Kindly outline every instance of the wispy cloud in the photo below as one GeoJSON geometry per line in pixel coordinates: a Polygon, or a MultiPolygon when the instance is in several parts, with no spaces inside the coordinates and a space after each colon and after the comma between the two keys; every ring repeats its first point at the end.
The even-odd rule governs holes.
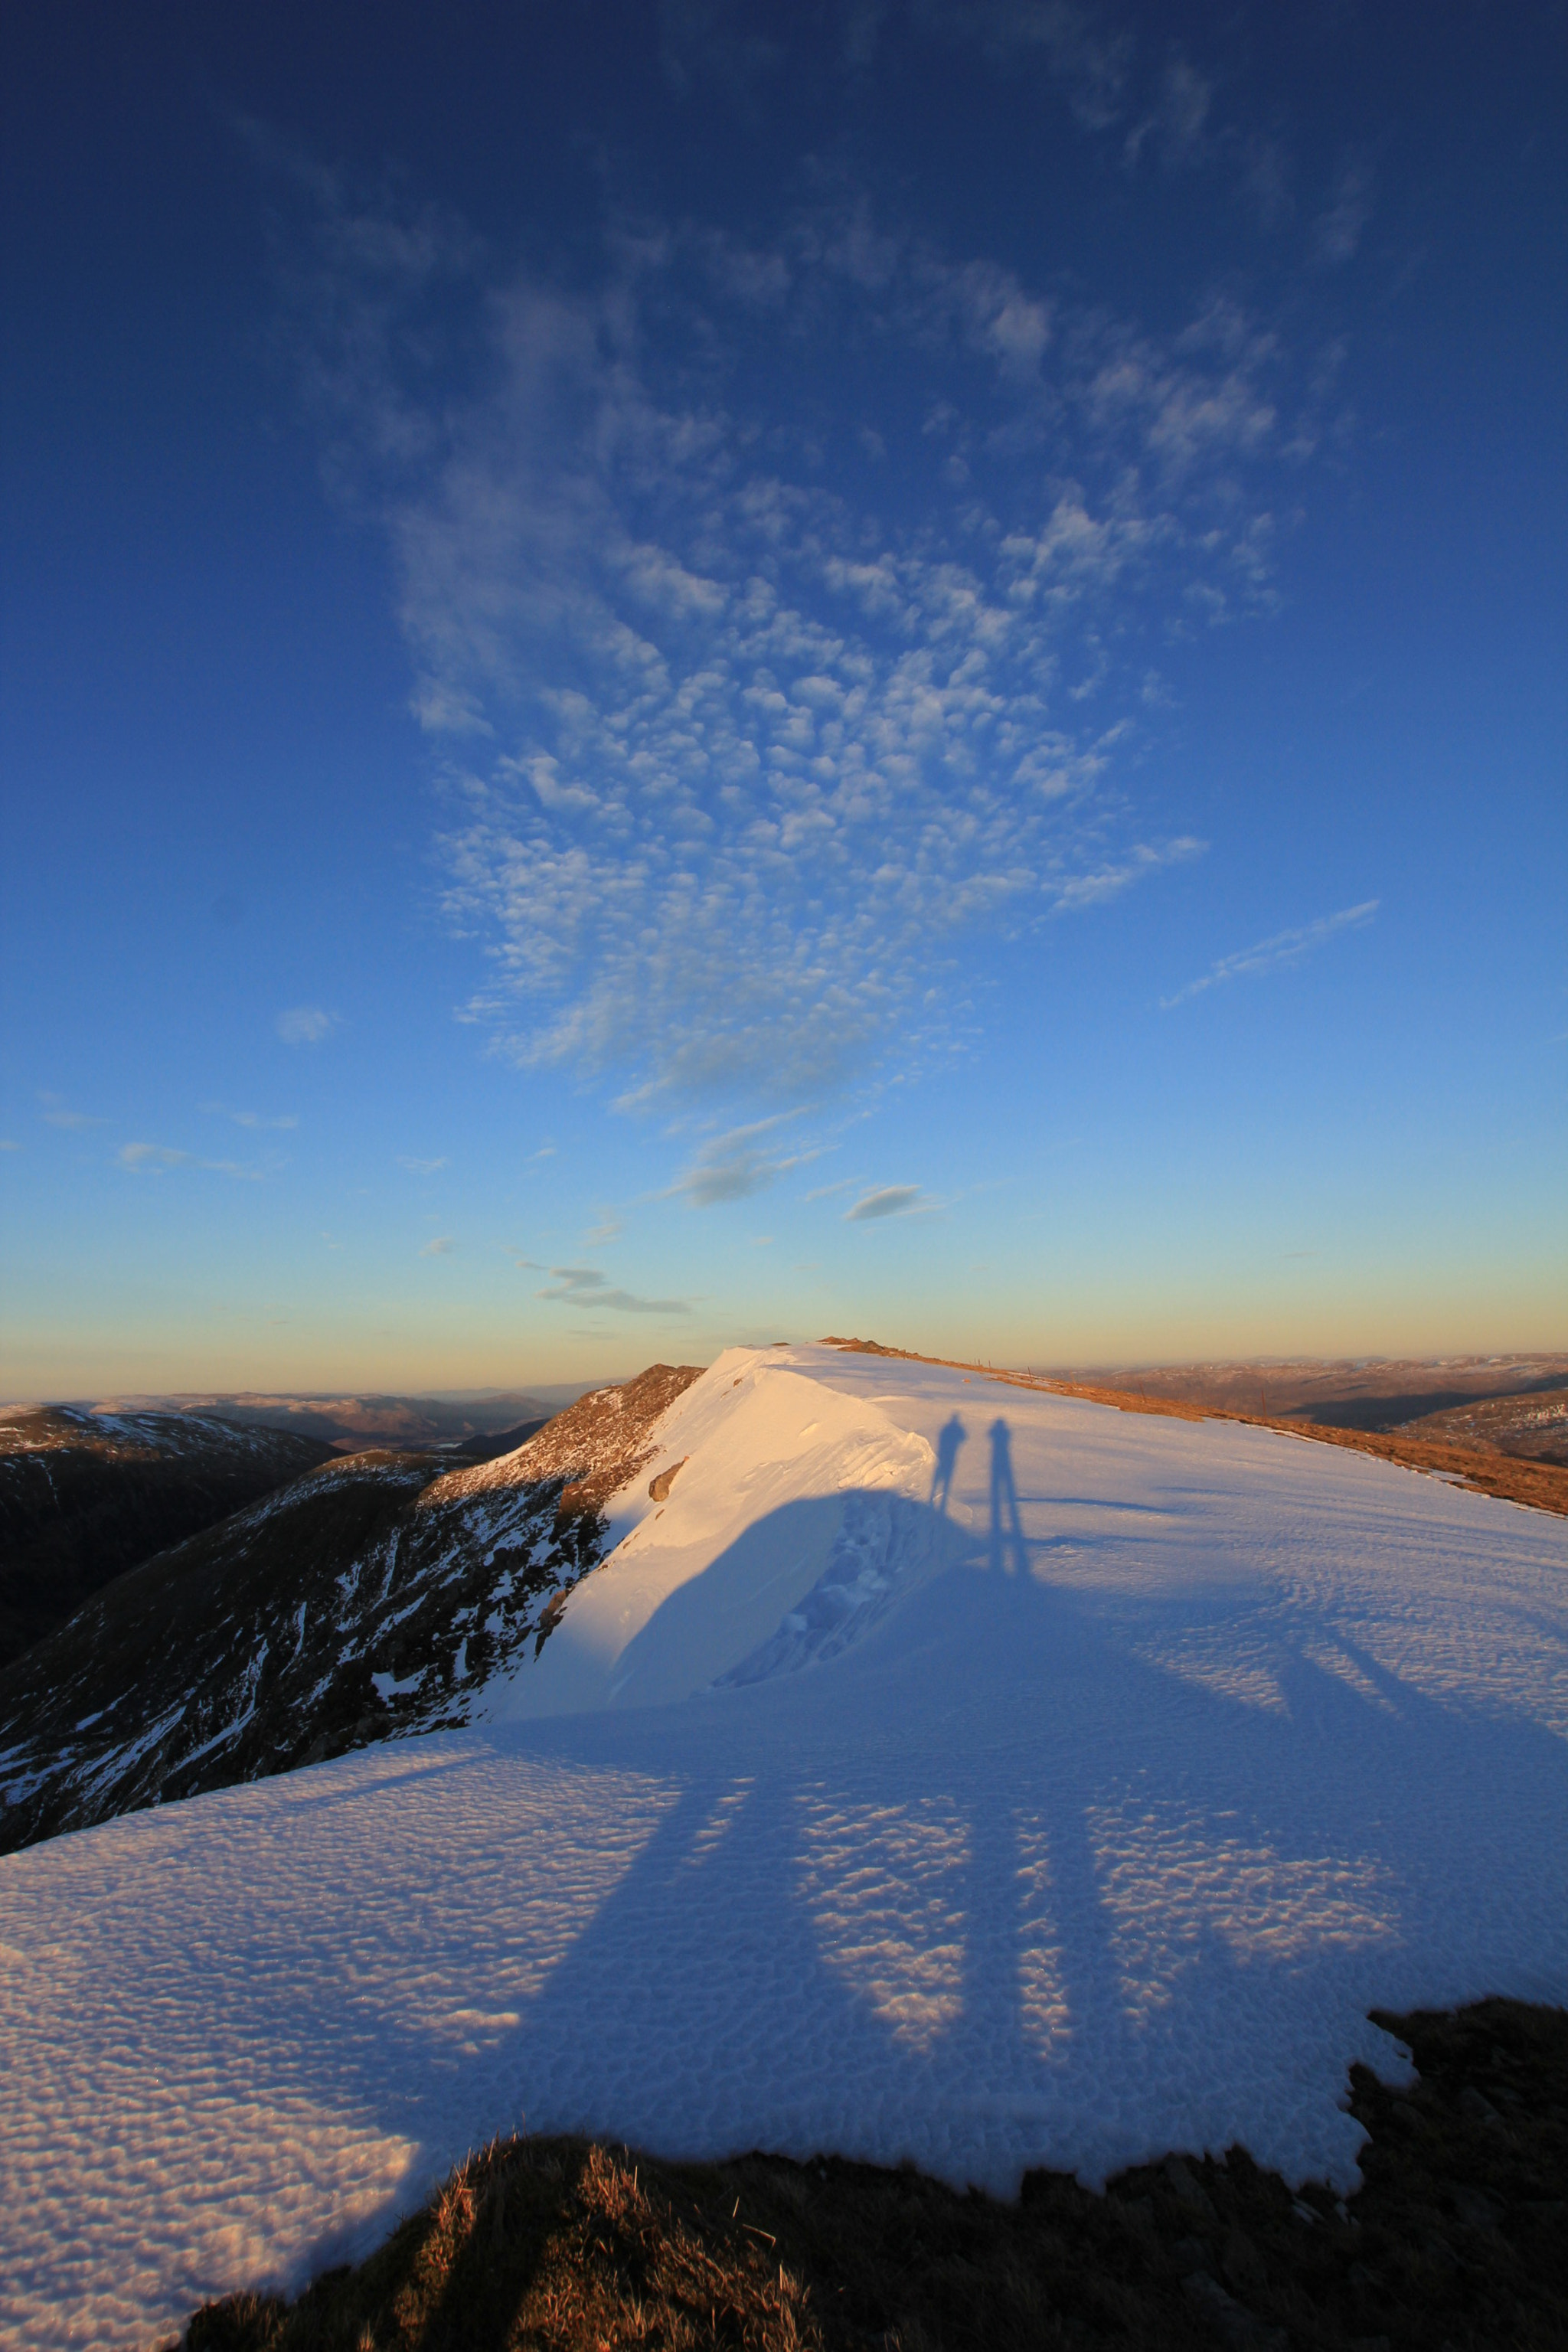
{"type": "Polygon", "coordinates": [[[131,1142],[121,1147],[117,1156],[120,1166],[135,1172],[160,1172],[170,1168],[193,1164],[192,1155],[184,1150],[145,1142],[131,1142]]]}
{"type": "Polygon", "coordinates": [[[1128,164],[1135,164],[1146,145],[1152,145],[1167,167],[1194,162],[1203,152],[1213,97],[1211,83],[1185,57],[1178,54],[1166,60],[1152,105],[1124,138],[1123,155],[1128,164]]]}
{"type": "Polygon", "coordinates": [[[1022,57],[1037,56],[1062,88],[1074,115],[1085,130],[1105,130],[1121,116],[1135,47],[1132,36],[1097,8],[1074,5],[1072,0],[921,0],[915,19],[952,38],[976,41],[994,58],[1014,67],[1022,57]]]}
{"type": "Polygon", "coordinates": [[[419,1255],[430,1256],[445,1256],[452,1254],[456,1246],[454,1238],[450,1236],[436,1236],[421,1247],[419,1255]]]}
{"type": "Polygon", "coordinates": [[[0,1151],[10,1152],[19,1152],[23,1148],[18,1141],[9,1139],[0,1139],[0,1151]]]}
{"type": "Polygon", "coordinates": [[[1243,135],[1240,144],[1242,157],[1240,192],[1254,211],[1261,227],[1274,229],[1289,215],[1294,207],[1289,184],[1291,165],[1288,149],[1276,138],[1255,130],[1243,135]]]}
{"type": "Polygon", "coordinates": [[[233,1109],[219,1103],[206,1103],[202,1108],[206,1114],[226,1118],[245,1129],[282,1131],[292,1130],[299,1126],[298,1116],[293,1114],[266,1115],[248,1110],[233,1109]]]}
{"type": "Polygon", "coordinates": [[[448,1165],[448,1160],[445,1156],[425,1159],[403,1155],[398,1155],[397,1165],[407,1172],[424,1176],[434,1174],[448,1165]]]}
{"type": "Polygon", "coordinates": [[[1217,960],[1207,972],[1160,1002],[1166,1011],[1211,989],[1238,977],[1260,974],[1296,964],[1339,933],[1370,924],[1381,903],[1374,898],[1346,908],[1302,927],[1279,932],[1250,948],[1217,960]]]}
{"type": "Polygon", "coordinates": [[[910,1185],[884,1186],[867,1192],[844,1213],[846,1222],[866,1222],[903,1215],[924,1204],[921,1188],[910,1185]]]}
{"type": "MultiPolygon", "coordinates": [[[[1268,609],[1271,492],[1291,362],[1279,332],[1227,298],[1208,300],[1173,334],[1068,303],[984,255],[952,255],[838,187],[749,246],[710,227],[612,224],[593,284],[484,280],[460,233],[353,205],[340,182],[323,174],[312,380],[340,471],[353,460],[395,548],[416,705],[439,750],[460,819],[445,843],[452,918],[488,944],[492,971],[470,1007],[520,1062],[626,1074],[628,1105],[713,1095],[752,1105],[817,1099],[876,1061],[969,945],[1131,887],[1197,845],[1149,842],[1129,807],[1131,761],[1144,740],[1148,629],[1268,609]],[[858,406],[830,469],[773,383],[852,342],[889,385],[881,458],[868,476],[858,406]],[[437,401],[395,359],[436,281],[467,282],[489,345],[486,368],[437,401]]],[[[1092,110],[1120,89],[1119,48],[1072,9],[991,10],[984,39],[1048,51],[1092,110]]],[[[687,1171],[695,1204],[746,1197],[777,1170],[765,1148],[687,1171]]],[[[1209,105],[1202,76],[1168,68],[1161,137],[1198,139],[1209,105]]]]}
{"type": "Polygon", "coordinates": [[[1328,205],[1313,222],[1310,236],[1311,257],[1320,268],[1337,268],[1352,259],[1373,207],[1373,176],[1370,164],[1361,157],[1344,159],[1335,175],[1328,205]]]}
{"type": "Polygon", "coordinates": [[[324,1040],[337,1024],[338,1016],[317,1006],[303,1005],[287,1009],[277,1017],[276,1031],[281,1041],[289,1045],[315,1045],[324,1040]]]}
{"type": "Polygon", "coordinates": [[[1187,862],[1205,854],[1208,844],[1189,835],[1162,845],[1136,844],[1118,859],[1069,878],[1060,887],[1054,901],[1058,911],[1070,911],[1099,904],[1117,896],[1143,877],[1163,866],[1187,862]]]}
{"type": "Polygon", "coordinates": [[[782,1151],[767,1140],[788,1123],[790,1114],[781,1114],[731,1130],[710,1140],[696,1162],[679,1178],[671,1192],[685,1198],[695,1207],[708,1207],[749,1197],[768,1186],[779,1175],[818,1156],[816,1147],[782,1151]]]}
{"type": "Polygon", "coordinates": [[[635,1314],[683,1315],[689,1311],[689,1302],[681,1299],[643,1298],[610,1285],[604,1272],[591,1267],[554,1266],[549,1269],[554,1280],[534,1295],[542,1299],[583,1308],[594,1307],[635,1314]]]}
{"type": "Polygon", "coordinates": [[[174,1169],[186,1168],[204,1172],[212,1172],[247,1181],[261,1181],[262,1171],[227,1160],[217,1160],[196,1155],[184,1150],[143,1141],[132,1141],[121,1147],[115,1158],[121,1168],[132,1173],[160,1175],[174,1169]]]}
{"type": "Polygon", "coordinates": [[[686,98],[700,83],[714,83],[732,100],[743,98],[756,83],[779,67],[785,54],[784,43],[759,31],[744,8],[731,8],[722,0],[663,0],[658,13],[661,36],[661,61],[667,81],[678,98],[686,98]]]}
{"type": "Polygon", "coordinates": [[[38,1097],[44,1106],[41,1115],[45,1123],[62,1129],[72,1131],[89,1129],[109,1123],[103,1118],[85,1113],[72,1108],[58,1094],[46,1092],[38,1097]]]}

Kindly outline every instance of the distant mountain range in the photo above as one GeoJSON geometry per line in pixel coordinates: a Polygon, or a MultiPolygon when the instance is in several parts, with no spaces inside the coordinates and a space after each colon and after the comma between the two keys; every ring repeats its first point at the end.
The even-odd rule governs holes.
{"type": "Polygon", "coordinates": [[[576,1581],[602,1558],[605,1501],[638,1474],[650,1429],[701,1368],[654,1366],[626,1386],[591,1392],[500,1458],[449,1465],[435,1454],[374,1449],[334,1459],[319,1438],[258,1437],[315,1449],[321,1465],[105,1585],[86,1608],[0,1673],[0,1852],[148,1805],[311,1763],[374,1740],[464,1723],[476,1694],[531,1643],[538,1654],[576,1581]]]}
{"type": "Polygon", "coordinates": [[[327,1392],[306,1394],[245,1391],[102,1401],[88,1409],[105,1414],[138,1409],[210,1417],[247,1426],[286,1430],[322,1439],[338,1451],[391,1447],[414,1451],[457,1449],[472,1440],[510,1431],[522,1423],[535,1428],[598,1383],[580,1382],[522,1391],[499,1391],[447,1396],[327,1392]]]}
{"type": "Polygon", "coordinates": [[[1300,1420],[1324,1427],[1410,1434],[1560,1461],[1568,1459],[1568,1353],[1525,1356],[1459,1357],[1439,1360],[1292,1360],[1229,1361],[1056,1373],[1052,1377],[1093,1382],[1158,1399],[1300,1420]]]}

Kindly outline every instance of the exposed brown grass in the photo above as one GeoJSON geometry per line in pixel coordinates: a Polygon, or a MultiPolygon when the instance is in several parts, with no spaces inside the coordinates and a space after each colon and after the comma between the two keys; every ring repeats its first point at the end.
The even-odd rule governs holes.
{"type": "Polygon", "coordinates": [[[242,2294],[197,2314],[184,2339],[192,2352],[436,2352],[437,2347],[668,2347],[732,2346],[760,2352],[798,2352],[823,2345],[804,2283],[777,2254],[776,2237],[741,2219],[730,2168],[660,2167],[622,2150],[572,2139],[516,2139],[494,2145],[458,2167],[433,2200],[358,2270],[328,2273],[290,2308],[276,2298],[242,2294]]]}
{"type": "Polygon", "coordinates": [[[1438,1475],[1469,1489],[1532,1508],[1568,1516],[1568,1465],[1386,1433],[1336,1427],[1168,1398],[1149,1397],[1131,1390],[1067,1381],[925,1356],[857,1339],[832,1339],[824,1342],[842,1349],[931,1364],[1016,1387],[1079,1397],[1128,1412],[1196,1421],[1223,1420],[1275,1430],[1289,1436],[1360,1451],[1429,1475],[1438,1475]]]}
{"type": "Polygon", "coordinates": [[[184,2344],[198,2352],[600,2352],[600,2347],[732,2347],[743,2352],[1033,2352],[1033,2347],[1233,2346],[1342,2352],[1349,2346],[1545,2352],[1568,2341],[1568,2013],[1491,2000],[1456,2015],[1381,2019],[1413,2047],[1422,2080],[1409,2095],[1392,2092],[1360,2067],[1352,2073],[1352,2106],[1371,2133],[1362,2192],[1345,2208],[1323,2187],[1293,2194],[1237,2149],[1223,2161],[1174,2158],[1127,2173],[1099,2198],[1061,2175],[1031,2174],[1016,2204],[956,2193],[912,2171],[755,2157],[710,2167],[669,2165],[583,2141],[513,2139],[474,2157],[368,2263],[326,2275],[294,2304],[243,2294],[197,2314],[184,2344]]]}

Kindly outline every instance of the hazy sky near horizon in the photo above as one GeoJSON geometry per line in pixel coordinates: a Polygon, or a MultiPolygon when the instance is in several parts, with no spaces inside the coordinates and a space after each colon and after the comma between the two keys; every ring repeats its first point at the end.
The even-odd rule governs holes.
{"type": "Polygon", "coordinates": [[[1033,1363],[1568,1346],[1563,1152],[1568,1055],[1564,18],[1561,6],[1144,8],[1052,0],[195,9],[23,4],[5,25],[4,857],[0,864],[0,1396],[264,1386],[452,1387],[590,1377],[754,1339],[855,1329],[912,1347],[1033,1363]]]}

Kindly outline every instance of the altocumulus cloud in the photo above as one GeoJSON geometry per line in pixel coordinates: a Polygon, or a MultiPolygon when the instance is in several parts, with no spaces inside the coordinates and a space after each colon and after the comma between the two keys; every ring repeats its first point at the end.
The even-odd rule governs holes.
{"type": "MultiPolygon", "coordinates": [[[[910,1022],[942,957],[1054,913],[1089,909],[1201,849],[1140,828],[1122,776],[1150,709],[1142,696],[1152,637],[1270,608],[1271,484],[1310,404],[1279,331],[1227,298],[1209,300],[1171,334],[1048,295],[985,256],[946,253],[847,191],[798,211],[752,245],[713,227],[614,225],[584,282],[484,281],[473,240],[434,216],[372,214],[328,173],[310,173],[319,212],[310,373],[335,458],[380,508],[395,557],[418,715],[441,749],[458,821],[444,843],[452,918],[488,940],[492,977],[471,1004],[518,1059],[626,1074],[626,1101],[712,1093],[773,1102],[807,1099],[865,1067],[910,1022]],[[468,305],[489,345],[484,366],[433,393],[395,359],[468,305]],[[800,429],[793,388],[852,348],[870,389],[841,420],[842,450],[800,429]],[[880,385],[874,466],[863,437],[880,385]]],[[[768,1155],[690,1171],[693,1200],[743,1197],[768,1155]]],[[[1198,90],[1172,89],[1169,136],[1202,129],[1198,90]]]]}

